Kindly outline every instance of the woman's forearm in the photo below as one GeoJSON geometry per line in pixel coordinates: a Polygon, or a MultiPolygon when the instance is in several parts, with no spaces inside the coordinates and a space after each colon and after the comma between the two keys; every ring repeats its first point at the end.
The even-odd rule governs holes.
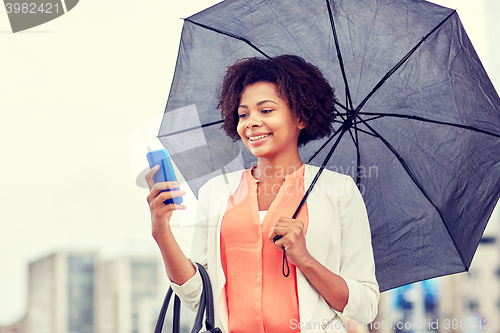
{"type": "Polygon", "coordinates": [[[348,303],[349,293],[348,287],[344,279],[331,271],[311,256],[308,256],[307,260],[305,260],[298,267],[308,280],[328,303],[332,307],[339,312],[343,312],[345,307],[348,303]]]}
{"type": "Polygon", "coordinates": [[[168,276],[171,281],[178,285],[182,285],[196,274],[196,270],[189,259],[184,254],[174,237],[169,226],[160,232],[153,231],[153,236],[159,247],[168,276]]]}
{"type": "Polygon", "coordinates": [[[331,271],[318,261],[308,252],[305,239],[304,224],[302,220],[284,217],[280,217],[273,227],[268,237],[270,241],[274,242],[275,246],[280,249],[285,248],[289,261],[293,264],[305,275],[308,280],[323,297],[328,303],[332,307],[336,310],[342,312],[348,303],[349,293],[348,287],[344,279],[331,271]],[[274,237],[278,235],[283,237],[275,241],[274,237]]]}
{"type": "Polygon", "coordinates": [[[172,203],[166,204],[165,202],[169,199],[180,197],[186,193],[186,192],[179,189],[180,183],[176,181],[154,183],[154,174],[159,170],[158,164],[150,170],[145,176],[150,192],[147,199],[151,213],[152,230],[152,234],[160,249],[168,277],[173,282],[179,285],[183,284],[195,275],[196,270],[181,250],[170,228],[170,221],[173,211],[180,209],[186,209],[185,205],[172,203]]]}

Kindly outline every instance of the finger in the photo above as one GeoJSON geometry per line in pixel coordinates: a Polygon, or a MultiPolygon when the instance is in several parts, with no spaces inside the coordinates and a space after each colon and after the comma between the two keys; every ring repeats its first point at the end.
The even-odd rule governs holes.
{"type": "Polygon", "coordinates": [[[158,197],[164,193],[165,193],[169,194],[167,198],[162,201],[164,201],[174,197],[178,197],[183,195],[187,193],[186,192],[182,190],[178,189],[179,183],[171,182],[167,182],[169,183],[161,182],[163,183],[158,183],[154,185],[149,194],[147,197],[147,202],[151,205],[158,197]],[[177,188],[177,190],[165,191],[169,187],[173,188],[177,188]],[[171,183],[170,187],[166,184],[171,183]]]}
{"type": "Polygon", "coordinates": [[[155,183],[153,178],[157,171],[158,171],[160,167],[161,166],[157,165],[150,169],[150,170],[145,176],[146,181],[150,190],[151,190],[155,183]]]}
{"type": "Polygon", "coordinates": [[[168,190],[178,190],[181,184],[179,182],[175,181],[170,181],[168,182],[162,182],[156,183],[150,188],[150,192],[154,197],[158,196],[160,192],[168,190]]]}
{"type": "Polygon", "coordinates": [[[167,200],[175,198],[180,197],[186,194],[187,193],[183,190],[173,190],[169,191],[161,192],[157,197],[157,199],[162,201],[163,202],[167,200]]]}
{"type": "Polygon", "coordinates": [[[295,235],[299,235],[304,232],[305,227],[303,221],[296,219],[292,219],[287,221],[278,220],[273,227],[277,234],[279,234],[283,235],[291,233],[295,235]]]}
{"type": "Polygon", "coordinates": [[[166,210],[184,209],[187,207],[183,204],[177,204],[175,203],[165,204],[165,201],[178,197],[182,196],[186,191],[170,191],[168,192],[163,192],[159,195],[149,201],[151,211],[159,212],[160,213],[166,210]]]}
{"type": "Polygon", "coordinates": [[[274,242],[274,244],[278,249],[282,251],[283,250],[285,250],[285,245],[284,247],[285,242],[286,241],[282,238],[279,239],[274,242]]]}
{"type": "Polygon", "coordinates": [[[153,185],[151,190],[156,190],[160,191],[169,190],[177,190],[181,185],[181,183],[177,181],[170,181],[166,182],[160,182],[156,183],[153,185]]]}
{"type": "Polygon", "coordinates": [[[270,231],[268,238],[275,243],[278,240],[285,236],[286,236],[287,232],[286,228],[280,227],[273,227],[270,231]]]}
{"type": "Polygon", "coordinates": [[[277,221],[276,223],[280,222],[281,223],[292,223],[299,220],[287,217],[281,216],[277,221]]]}
{"type": "Polygon", "coordinates": [[[162,202],[159,203],[162,205],[158,210],[158,211],[159,214],[163,214],[174,211],[175,210],[185,210],[187,207],[183,204],[177,204],[173,203],[166,205],[162,202]]]}
{"type": "Polygon", "coordinates": [[[293,243],[303,235],[303,225],[299,224],[291,226],[289,225],[281,226],[277,226],[271,229],[268,238],[272,241],[277,245],[281,244],[284,242],[291,242],[293,243]],[[280,244],[277,240],[281,240],[280,244]]]}
{"type": "Polygon", "coordinates": [[[285,227],[287,226],[292,227],[296,225],[304,225],[304,223],[303,221],[299,219],[295,219],[286,217],[281,217],[275,222],[274,226],[277,227],[285,227]]]}

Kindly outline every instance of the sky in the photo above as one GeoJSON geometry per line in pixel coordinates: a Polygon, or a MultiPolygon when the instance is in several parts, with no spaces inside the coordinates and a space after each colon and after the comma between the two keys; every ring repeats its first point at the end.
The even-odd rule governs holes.
{"type": "MultiPolygon", "coordinates": [[[[0,157],[0,325],[11,323],[25,315],[27,303],[27,277],[28,263],[59,250],[77,249],[98,251],[105,260],[126,254],[143,255],[160,255],[150,234],[149,208],[146,202],[147,190],[137,186],[130,160],[128,140],[132,132],[143,123],[161,116],[164,110],[175,65],[183,19],[218,2],[213,0],[165,1],[149,0],[134,3],[121,0],[84,0],[64,16],[26,31],[12,34],[6,12],[0,10],[0,108],[0,157]]],[[[500,70],[495,67],[493,41],[498,35],[488,31],[488,23],[484,14],[498,0],[443,0],[435,2],[458,10],[467,31],[493,81],[499,82],[500,70]]],[[[175,231],[183,248],[189,249],[190,230],[176,224],[175,231]]],[[[178,217],[181,220],[191,215],[195,202],[192,196],[186,199],[189,210],[178,217]]]]}

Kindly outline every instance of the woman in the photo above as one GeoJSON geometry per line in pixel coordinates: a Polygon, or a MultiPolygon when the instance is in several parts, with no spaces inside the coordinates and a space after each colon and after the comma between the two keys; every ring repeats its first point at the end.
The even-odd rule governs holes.
{"type": "MultiPolygon", "coordinates": [[[[232,139],[241,140],[259,162],[251,169],[213,178],[199,190],[197,221],[191,259],[204,265],[208,270],[213,287],[217,324],[224,332],[325,332],[344,331],[339,316],[343,315],[365,323],[372,321],[377,313],[379,290],[376,282],[370,231],[365,207],[357,187],[350,177],[325,170],[296,219],[291,218],[317,171],[316,167],[302,164],[297,148],[309,141],[331,134],[334,115],[334,92],[319,70],[299,57],[285,55],[269,59],[253,58],[242,60],[229,67],[223,82],[219,107],[224,121],[223,128],[232,139]],[[282,249],[285,249],[290,266],[290,274],[287,278],[281,273],[282,249]],[[275,236],[283,236],[275,242],[275,236]]],[[[201,292],[201,280],[192,261],[183,254],[173,236],[168,224],[172,212],[177,209],[185,209],[184,205],[163,205],[168,198],[184,195],[183,191],[159,192],[164,189],[179,187],[173,182],[153,184],[152,177],[158,168],[153,168],[146,177],[151,190],[148,199],[151,208],[153,235],[161,251],[174,292],[180,296],[186,306],[196,310],[201,292]]]]}

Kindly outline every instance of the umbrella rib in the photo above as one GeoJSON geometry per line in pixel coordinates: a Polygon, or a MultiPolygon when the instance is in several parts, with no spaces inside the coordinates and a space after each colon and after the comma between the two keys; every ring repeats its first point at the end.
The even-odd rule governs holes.
{"type": "Polygon", "coordinates": [[[194,130],[199,129],[205,127],[207,127],[225,122],[223,120],[219,120],[214,122],[203,124],[202,125],[189,128],[165,134],[159,135],[158,134],[157,138],[163,137],[166,137],[194,130]]]}
{"type": "MultiPolygon", "coordinates": [[[[342,108],[342,109],[347,111],[347,107],[342,104],[336,100],[335,99],[334,103],[342,108]]],[[[339,112],[338,114],[340,114],[339,112]]]]}
{"type": "Polygon", "coordinates": [[[374,137],[378,137],[378,136],[374,134],[362,129],[358,127],[357,130],[358,131],[363,133],[374,137]]]}
{"type": "Polygon", "coordinates": [[[345,71],[343,60],[340,50],[340,48],[335,26],[333,13],[331,7],[329,0],[326,0],[327,7],[330,21],[333,35],[335,44],[340,67],[345,86],[346,90],[346,95],[347,103],[345,104],[349,104],[351,111],[353,108],[353,106],[350,92],[346,74],[345,71]]]}
{"type": "MultiPolygon", "coordinates": [[[[356,124],[364,121],[368,121],[375,120],[381,118],[382,118],[386,115],[385,114],[381,114],[374,117],[368,119],[364,119],[353,123],[356,124]]],[[[336,114],[342,117],[342,116],[346,116],[349,114],[345,113],[338,113],[336,114]]],[[[370,113],[365,113],[361,112],[357,114],[359,115],[360,114],[368,114],[370,113]]],[[[361,119],[362,118],[356,117],[359,119],[361,119]]]]}
{"type": "MultiPolygon", "coordinates": [[[[335,136],[340,133],[334,144],[325,158],[320,168],[316,174],[314,178],[301,201],[292,218],[296,218],[309,195],[323,171],[325,167],[343,136],[347,130],[345,123],[344,122],[343,126],[338,129],[327,141],[327,143],[335,136]]],[[[326,142],[319,151],[314,154],[316,155],[326,144],[326,142]]],[[[313,160],[311,158],[309,161],[313,160]]]]}
{"type": "Polygon", "coordinates": [[[349,128],[349,133],[354,144],[357,149],[358,147],[358,143],[357,130],[356,123],[353,124],[354,130],[354,135],[353,133],[352,128],[353,127],[349,128]]]}
{"type": "Polygon", "coordinates": [[[334,120],[331,122],[336,123],[342,124],[345,122],[342,120],[334,120]]]}
{"type": "MultiPolygon", "coordinates": [[[[359,150],[357,138],[357,133],[356,128],[354,130],[355,133],[353,134],[351,130],[352,129],[349,129],[349,133],[354,144],[357,149],[358,150],[359,150]]],[[[356,127],[356,124],[354,124],[354,128],[355,126],[356,127]]]]}
{"type": "Polygon", "coordinates": [[[431,205],[435,208],[439,215],[450,237],[453,242],[456,249],[459,254],[462,261],[464,267],[467,267],[466,261],[464,255],[455,240],[451,235],[451,231],[446,223],[441,211],[431,199],[412,171],[409,166],[406,162],[391,144],[386,140],[372,127],[364,121],[360,119],[386,146],[395,156],[398,160],[407,174],[431,205]]]}
{"type": "Polygon", "coordinates": [[[356,178],[356,183],[359,188],[360,185],[360,167],[361,161],[359,145],[358,128],[358,124],[356,123],[354,123],[355,134],[356,138],[356,147],[357,159],[356,178]]]}
{"type": "Polygon", "coordinates": [[[457,12],[454,10],[441,22],[425,36],[396,64],[377,84],[367,96],[363,100],[357,107],[355,111],[358,113],[372,95],[384,84],[386,80],[394,74],[411,56],[421,45],[430,36],[442,26],[447,21],[457,12]]]}
{"type": "Polygon", "coordinates": [[[265,53],[245,38],[226,32],[203,24],[195,22],[187,18],[184,20],[193,24],[201,27],[215,32],[232,38],[237,39],[244,42],[257,51],[265,57],[269,59],[270,57],[265,53]]]}
{"type": "MultiPolygon", "coordinates": [[[[361,120],[364,121],[370,121],[382,118],[385,116],[381,115],[380,116],[376,116],[371,118],[361,120]]],[[[360,117],[359,119],[361,119],[360,117]]]]}
{"type": "MultiPolygon", "coordinates": [[[[344,116],[348,116],[348,113],[343,113],[339,112],[335,109],[336,112],[333,114],[336,116],[341,116],[339,117],[343,120],[341,121],[333,120],[333,122],[340,123],[344,123],[346,119],[345,120],[344,116]]],[[[347,108],[346,108],[341,104],[336,101],[334,102],[339,105],[347,111],[347,108]]]]}
{"type": "Polygon", "coordinates": [[[331,140],[343,130],[343,127],[340,127],[323,145],[314,153],[312,157],[310,157],[307,163],[310,163],[326,146],[331,140]]]}
{"type": "MultiPolygon", "coordinates": [[[[438,124],[451,126],[460,128],[477,132],[489,135],[500,138],[500,134],[498,134],[485,130],[470,126],[466,125],[440,121],[425,118],[418,116],[399,114],[392,114],[394,113],[388,114],[378,113],[364,112],[360,112],[359,115],[373,115],[378,117],[367,119],[372,120],[387,116],[391,117],[411,119],[414,120],[438,124]]],[[[366,120],[362,120],[363,122],[368,121],[366,120]]]]}

